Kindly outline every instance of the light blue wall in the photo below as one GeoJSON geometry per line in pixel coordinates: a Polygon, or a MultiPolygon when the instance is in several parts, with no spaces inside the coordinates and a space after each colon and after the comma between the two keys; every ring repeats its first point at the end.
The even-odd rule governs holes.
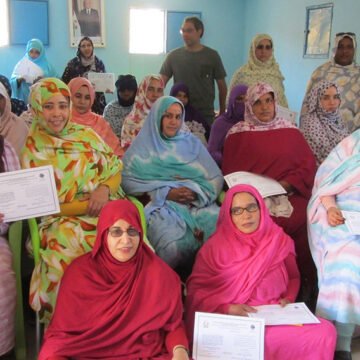
{"type": "MultiPolygon", "coordinates": [[[[275,56],[285,77],[285,88],[290,108],[296,111],[300,110],[307,82],[314,70],[328,59],[304,59],[303,54],[306,11],[307,6],[317,5],[329,3],[325,0],[272,0],[271,3],[267,0],[247,0],[245,9],[246,29],[245,42],[248,48],[254,35],[258,33],[268,33],[274,38],[275,56]]],[[[359,20],[360,8],[360,0],[334,0],[333,19],[331,37],[331,47],[332,47],[335,33],[347,31],[354,32],[360,37],[360,24],[359,20]]]]}
{"type": "MultiPolygon", "coordinates": [[[[106,36],[106,48],[96,48],[96,54],[104,61],[107,71],[117,73],[132,73],[139,79],[150,73],[158,73],[165,55],[132,55],[128,54],[129,24],[129,7],[150,8],[157,8],[177,11],[202,11],[202,17],[205,27],[205,33],[203,39],[203,43],[217,50],[221,56],[229,78],[239,64],[239,49],[244,48],[244,27],[243,16],[245,2],[236,0],[225,0],[221,1],[215,0],[179,0],[105,0],[106,36]],[[236,39],[237,47],[230,46],[229,39],[236,39]]],[[[68,0],[49,0],[50,38],[50,45],[47,49],[47,56],[61,75],[68,60],[75,56],[76,49],[69,46],[68,0]]],[[[25,46],[9,46],[0,48],[0,73],[10,76],[15,63],[24,55],[25,46]]]]}

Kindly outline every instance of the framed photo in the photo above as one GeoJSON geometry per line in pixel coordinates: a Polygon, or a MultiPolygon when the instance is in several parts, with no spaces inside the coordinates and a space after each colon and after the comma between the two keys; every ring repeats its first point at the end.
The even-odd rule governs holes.
{"type": "Polygon", "coordinates": [[[329,54],[330,46],[330,41],[332,20],[333,8],[333,3],[321,4],[323,5],[311,6],[306,8],[306,15],[305,38],[304,52],[303,57],[306,58],[328,58],[329,54]]]}
{"type": "Polygon", "coordinates": [[[69,16],[69,21],[70,43],[71,47],[77,47],[82,37],[86,36],[90,37],[93,42],[95,47],[105,47],[105,29],[104,0],[68,0],[69,16]]]}

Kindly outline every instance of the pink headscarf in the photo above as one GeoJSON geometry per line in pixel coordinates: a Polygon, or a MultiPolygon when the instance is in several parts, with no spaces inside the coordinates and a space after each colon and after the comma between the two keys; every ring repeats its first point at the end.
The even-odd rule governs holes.
{"type": "Polygon", "coordinates": [[[186,319],[188,334],[192,334],[195,311],[218,312],[220,306],[235,303],[246,303],[265,275],[280,265],[289,254],[295,254],[293,240],[277,225],[272,220],[261,196],[254,187],[247,185],[238,185],[231,188],[227,193],[220,210],[216,231],[200,250],[197,256],[192,273],[187,283],[186,319]],[[258,229],[250,234],[246,234],[239,231],[232,221],[230,212],[234,195],[241,192],[250,193],[257,201],[260,211],[260,223],[258,229]]]}
{"type": "Polygon", "coordinates": [[[72,98],[74,97],[76,92],[83,86],[87,87],[89,91],[91,101],[87,113],[81,114],[72,106],[72,121],[78,124],[84,125],[90,127],[103,139],[106,144],[112,148],[115,155],[122,157],[124,152],[120,145],[120,141],[114,133],[109,123],[101,116],[91,111],[91,107],[95,100],[95,91],[92,85],[88,79],[81,77],[76,77],[71,80],[68,85],[71,93],[72,98]]]}
{"type": "Polygon", "coordinates": [[[227,135],[228,136],[235,133],[247,131],[261,131],[272,130],[282,128],[296,128],[296,126],[289,121],[277,115],[278,111],[277,102],[277,98],[274,89],[267,83],[260,82],[255,84],[248,88],[246,96],[245,107],[245,111],[244,122],[238,123],[231,128],[227,135]],[[275,115],[273,119],[269,122],[263,122],[258,119],[253,112],[252,108],[255,103],[259,98],[268,93],[272,93],[274,97],[275,109],[275,115]]]}

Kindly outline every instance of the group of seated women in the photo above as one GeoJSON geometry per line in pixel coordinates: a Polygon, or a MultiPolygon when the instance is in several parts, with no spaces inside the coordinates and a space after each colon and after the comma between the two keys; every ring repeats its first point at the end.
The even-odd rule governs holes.
{"type": "MultiPolygon", "coordinates": [[[[358,211],[358,158],[358,131],[349,136],[339,113],[341,92],[335,83],[323,82],[314,88],[307,100],[309,112],[301,121],[303,134],[294,124],[280,116],[277,104],[279,90],[267,83],[235,84],[230,93],[227,111],[219,117],[211,128],[208,150],[205,146],[210,127],[195,114],[186,120],[189,96],[186,84],[175,84],[171,96],[163,96],[164,86],[160,75],[149,75],[139,84],[133,108],[124,119],[119,139],[104,118],[90,110],[99,107],[103,94],[97,97],[91,83],[84,77],[69,78],[69,86],[55,78],[43,78],[32,86],[29,99],[33,120],[21,154],[22,168],[53,165],[61,213],[43,217],[39,225],[40,239],[40,260],[33,272],[30,289],[30,303],[48,325],[40,359],[86,358],[111,359],[188,359],[195,310],[243,316],[256,311],[252,306],[277,303],[283,306],[298,299],[314,301],[317,269],[319,292],[316,313],[326,319],[315,325],[265,327],[265,359],[332,359],[336,347],[336,359],[348,359],[355,325],[360,323],[360,313],[356,305],[360,299],[359,282],[352,275],[358,273],[358,236],[349,232],[342,210],[358,211]],[[272,178],[281,184],[287,193],[281,198],[263,199],[253,187],[241,185],[228,189],[220,210],[217,201],[223,188],[223,176],[237,171],[245,171],[272,178]],[[187,282],[184,327],[180,280],[173,269],[187,282]],[[139,203],[128,195],[136,196],[144,203],[147,233],[140,222],[139,203]]],[[[10,111],[10,97],[0,83],[0,133],[5,137],[0,154],[4,165],[0,171],[14,170],[6,163],[13,145],[19,153],[28,131],[10,111]]],[[[71,67],[91,70],[99,61],[94,55],[90,39],[82,39],[77,56],[65,72],[70,77],[71,67]]],[[[272,40],[260,35],[254,42],[251,54],[267,50],[272,40]]],[[[133,88],[133,79],[126,78],[133,88]]]]}

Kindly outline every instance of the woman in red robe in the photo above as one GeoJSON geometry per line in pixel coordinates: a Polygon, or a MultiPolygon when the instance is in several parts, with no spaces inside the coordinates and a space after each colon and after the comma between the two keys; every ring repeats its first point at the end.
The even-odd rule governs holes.
{"type": "Polygon", "coordinates": [[[144,244],[140,216],[135,206],[129,200],[117,200],[108,203],[101,211],[97,229],[97,238],[92,252],[78,258],[66,269],[60,288],[55,313],[45,334],[45,339],[39,356],[39,360],[82,359],[96,359],[107,360],[111,359],[130,360],[148,359],[175,360],[188,360],[188,345],[182,321],[183,309],[182,305],[179,278],[171,268],[159,258],[144,244]]]}
{"type": "Polygon", "coordinates": [[[295,246],[302,283],[302,300],[306,301],[313,308],[312,299],[316,282],[316,269],[310,253],[307,236],[306,217],[306,210],[311,194],[316,168],[315,158],[310,148],[299,129],[289,121],[277,115],[276,94],[270,85],[263,83],[258,83],[248,88],[245,107],[245,119],[232,127],[229,132],[224,145],[222,169],[224,175],[239,171],[244,171],[266,176],[278,181],[287,191],[288,199],[293,207],[293,211],[290,217],[273,217],[274,221],[283,228],[286,233],[295,241],[295,246]]]}

